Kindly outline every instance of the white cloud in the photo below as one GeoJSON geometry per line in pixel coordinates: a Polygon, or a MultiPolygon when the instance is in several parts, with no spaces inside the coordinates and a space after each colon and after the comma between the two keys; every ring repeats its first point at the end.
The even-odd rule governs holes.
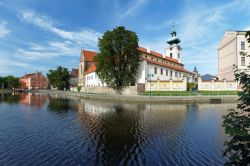
{"type": "MultiPolygon", "coordinates": [[[[119,15],[120,20],[121,19],[124,18],[128,16],[134,15],[138,10],[140,8],[148,2],[148,0],[133,0],[126,8],[121,10],[120,8],[119,13],[123,13],[119,15]]],[[[117,2],[115,2],[115,5],[118,6],[117,2]]]]}
{"type": "Polygon", "coordinates": [[[27,22],[32,24],[44,30],[50,31],[51,32],[57,35],[63,39],[68,40],[74,43],[76,46],[84,48],[95,48],[97,47],[98,37],[102,36],[101,35],[101,33],[95,31],[90,29],[83,29],[79,31],[69,31],[56,27],[55,22],[47,17],[42,15],[40,15],[33,11],[22,11],[21,14],[21,18],[27,22]]]}
{"type": "Polygon", "coordinates": [[[42,59],[52,59],[58,57],[66,56],[70,57],[71,56],[75,57],[79,57],[80,52],[79,50],[72,42],[68,41],[61,42],[55,41],[49,41],[49,42],[43,45],[41,44],[30,43],[29,45],[31,45],[26,50],[22,49],[18,49],[16,54],[16,58],[17,57],[21,59],[35,60],[42,59]]]}
{"type": "Polygon", "coordinates": [[[14,58],[8,56],[6,56],[10,54],[9,53],[1,51],[0,54],[0,75],[12,75],[14,74],[15,76],[25,74],[20,72],[23,71],[30,72],[30,70],[34,70],[45,71],[48,69],[44,66],[38,65],[37,64],[27,63],[27,61],[14,58]],[[21,69],[23,70],[20,70],[21,69]]]}
{"type": "Polygon", "coordinates": [[[8,29],[6,25],[7,25],[7,22],[2,20],[2,22],[0,19],[0,38],[2,38],[9,34],[10,32],[10,30],[8,29]]]}

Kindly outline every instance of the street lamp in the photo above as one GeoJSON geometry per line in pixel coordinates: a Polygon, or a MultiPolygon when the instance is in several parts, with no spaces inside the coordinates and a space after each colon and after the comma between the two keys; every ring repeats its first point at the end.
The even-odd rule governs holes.
{"type": "Polygon", "coordinates": [[[147,74],[147,77],[150,83],[150,99],[151,97],[151,80],[154,75],[152,74],[147,74]]]}

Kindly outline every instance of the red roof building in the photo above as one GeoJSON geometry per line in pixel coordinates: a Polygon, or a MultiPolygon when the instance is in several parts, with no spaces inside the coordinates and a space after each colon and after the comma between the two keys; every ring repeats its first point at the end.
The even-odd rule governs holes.
{"type": "Polygon", "coordinates": [[[36,73],[26,74],[19,79],[20,84],[20,88],[23,89],[29,89],[27,90],[36,89],[47,89],[48,87],[48,82],[47,78],[43,75],[42,74],[41,72],[34,72],[36,73]]]}

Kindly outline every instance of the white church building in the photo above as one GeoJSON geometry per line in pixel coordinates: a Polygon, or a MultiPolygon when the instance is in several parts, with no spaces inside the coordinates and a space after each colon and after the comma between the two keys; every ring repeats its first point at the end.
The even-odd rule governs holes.
{"type": "MultiPolygon", "coordinates": [[[[146,48],[140,47],[138,49],[141,55],[140,65],[137,74],[136,83],[144,84],[148,81],[183,81],[184,79],[188,82],[194,82],[194,73],[189,71],[184,68],[184,64],[181,63],[181,52],[180,39],[177,38],[175,30],[171,34],[171,38],[167,41],[168,45],[166,49],[164,54],[159,53],[146,48]]],[[[97,52],[90,51],[86,50],[82,50],[80,55],[79,74],[79,86],[93,87],[104,86],[106,85],[98,77],[96,72],[96,67],[93,59],[97,54],[97,52]]]]}

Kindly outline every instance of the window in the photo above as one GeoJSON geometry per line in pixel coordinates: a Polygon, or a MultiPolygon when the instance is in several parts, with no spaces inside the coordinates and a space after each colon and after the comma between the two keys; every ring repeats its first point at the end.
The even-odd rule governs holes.
{"type": "Polygon", "coordinates": [[[168,70],[166,70],[166,76],[168,76],[168,70]]]}
{"type": "Polygon", "coordinates": [[[172,58],[172,53],[170,53],[170,58],[172,58]]]}
{"type": "Polygon", "coordinates": [[[172,78],[172,71],[170,71],[170,75],[172,78]]]}
{"type": "Polygon", "coordinates": [[[163,69],[161,69],[161,75],[163,75],[163,69]]]}
{"type": "Polygon", "coordinates": [[[241,66],[245,66],[245,57],[241,57],[241,66]]]}
{"type": "Polygon", "coordinates": [[[175,77],[177,77],[177,72],[175,72],[175,77]]]}
{"type": "Polygon", "coordinates": [[[154,68],[154,73],[157,74],[157,67],[154,68]]]}
{"type": "Polygon", "coordinates": [[[181,78],[181,73],[179,73],[179,77],[181,78]]]}
{"type": "Polygon", "coordinates": [[[158,59],[157,57],[157,61],[158,63],[158,59]]]}
{"type": "Polygon", "coordinates": [[[178,59],[180,59],[180,53],[178,53],[178,59]]]}
{"type": "Polygon", "coordinates": [[[147,55],[145,55],[145,58],[147,58],[147,55]]]}
{"type": "Polygon", "coordinates": [[[245,42],[243,41],[241,41],[241,50],[245,50],[245,42]]]}
{"type": "Polygon", "coordinates": [[[153,60],[153,57],[151,57],[151,60],[153,60]]]}

